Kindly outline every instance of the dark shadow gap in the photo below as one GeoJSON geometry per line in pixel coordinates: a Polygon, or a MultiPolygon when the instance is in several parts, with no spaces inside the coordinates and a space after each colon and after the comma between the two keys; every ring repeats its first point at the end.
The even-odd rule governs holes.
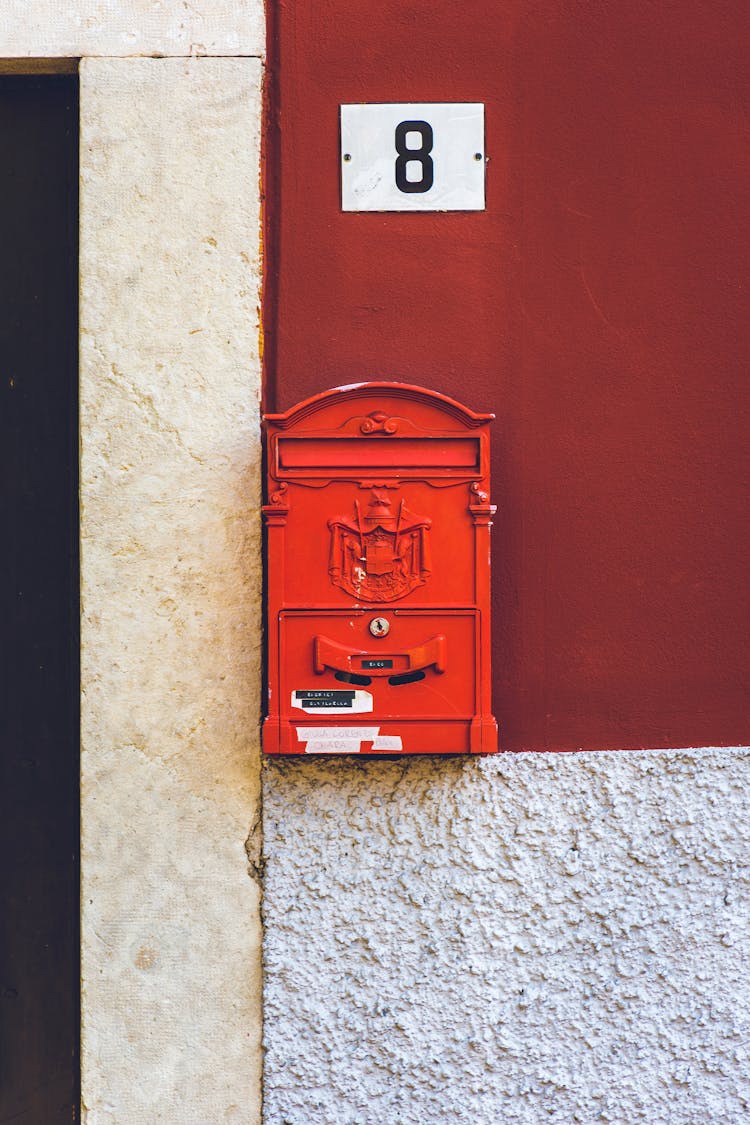
{"type": "Polygon", "coordinates": [[[78,339],[78,77],[74,74],[20,76],[0,73],[0,241],[3,268],[0,272],[0,470],[4,540],[0,570],[2,581],[2,741],[0,767],[3,925],[0,929],[0,1121],[23,1125],[68,1125],[79,1120],[80,1093],[79,752],[78,339]]]}

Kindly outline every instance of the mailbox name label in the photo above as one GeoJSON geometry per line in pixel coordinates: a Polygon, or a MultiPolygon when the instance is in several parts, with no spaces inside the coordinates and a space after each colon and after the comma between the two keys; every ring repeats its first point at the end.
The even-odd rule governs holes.
{"type": "Polygon", "coordinates": [[[338,690],[298,689],[291,692],[291,706],[306,712],[313,712],[327,714],[344,711],[357,712],[371,712],[373,708],[373,697],[371,693],[363,690],[338,690]]]}
{"type": "Polygon", "coordinates": [[[329,701],[331,705],[348,705],[354,697],[357,692],[350,690],[296,690],[295,695],[296,699],[317,700],[322,702],[329,701]]]}
{"type": "Polygon", "coordinates": [[[305,709],[328,708],[332,707],[343,708],[352,708],[352,699],[332,701],[316,699],[303,699],[302,705],[305,709]]]}

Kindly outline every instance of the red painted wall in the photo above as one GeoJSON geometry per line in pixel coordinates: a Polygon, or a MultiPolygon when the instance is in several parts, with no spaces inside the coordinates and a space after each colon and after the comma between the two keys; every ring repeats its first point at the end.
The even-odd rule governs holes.
{"type": "Polygon", "coordinates": [[[599,0],[464,0],[463,4],[386,0],[375,4],[344,0],[272,3],[267,161],[266,405],[277,410],[328,386],[372,377],[413,381],[455,396],[477,410],[494,410],[494,639],[495,708],[505,748],[554,749],[748,743],[747,442],[748,239],[748,8],[745,0],[603,3],[599,0]],[[485,101],[487,129],[487,211],[479,214],[342,214],[339,207],[338,106],[343,101],[485,101]]]}

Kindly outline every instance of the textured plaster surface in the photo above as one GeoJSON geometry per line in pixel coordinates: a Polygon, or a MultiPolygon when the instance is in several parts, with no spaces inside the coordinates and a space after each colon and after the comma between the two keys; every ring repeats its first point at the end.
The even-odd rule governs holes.
{"type": "Polygon", "coordinates": [[[608,1122],[624,1125],[738,1124],[750,1120],[750,988],[748,984],[750,881],[750,750],[691,751],[505,755],[485,760],[323,761],[268,762],[264,770],[266,1023],[265,1122],[269,1125],[479,1125],[608,1122]]]}
{"type": "Polygon", "coordinates": [[[137,0],[4,0],[0,7],[0,57],[48,57],[174,55],[261,55],[264,43],[264,6],[256,0],[137,0]]]}
{"type": "Polygon", "coordinates": [[[144,1125],[258,1121],[260,992],[258,887],[244,846],[258,817],[258,746],[260,558],[259,553],[258,168],[261,65],[258,60],[84,60],[81,72],[81,261],[82,563],[83,1097],[86,1125],[144,1125]]]}

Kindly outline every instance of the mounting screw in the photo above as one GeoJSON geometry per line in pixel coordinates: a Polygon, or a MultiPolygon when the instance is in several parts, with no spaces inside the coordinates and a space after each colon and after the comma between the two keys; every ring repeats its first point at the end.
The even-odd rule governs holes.
{"type": "Polygon", "coordinates": [[[347,162],[351,161],[352,158],[350,153],[344,153],[343,155],[343,159],[346,163],[347,162]]]}
{"type": "Polygon", "coordinates": [[[483,158],[483,154],[477,151],[474,155],[474,160],[477,161],[481,161],[483,158]]]}

